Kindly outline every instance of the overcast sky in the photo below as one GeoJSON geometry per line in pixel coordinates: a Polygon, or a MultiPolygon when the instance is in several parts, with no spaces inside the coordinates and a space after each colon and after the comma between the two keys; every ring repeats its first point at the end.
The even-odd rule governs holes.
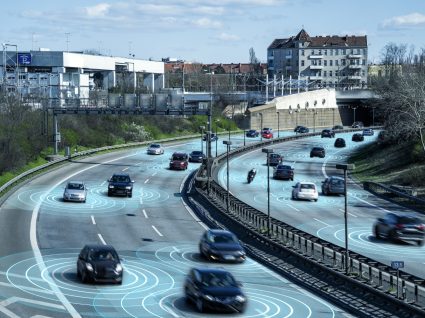
{"type": "Polygon", "coordinates": [[[45,48],[53,50],[73,50],[77,51],[93,49],[104,54],[127,57],[131,52],[137,58],[159,60],[165,57],[169,57],[206,63],[236,63],[249,61],[249,49],[253,47],[259,60],[265,62],[268,45],[276,38],[285,38],[297,34],[302,27],[312,36],[321,35],[367,35],[369,48],[369,61],[377,63],[384,45],[390,42],[412,44],[418,49],[425,48],[425,0],[228,0],[123,0],[117,1],[59,0],[2,1],[0,16],[0,43],[18,44],[18,50],[45,48]]]}

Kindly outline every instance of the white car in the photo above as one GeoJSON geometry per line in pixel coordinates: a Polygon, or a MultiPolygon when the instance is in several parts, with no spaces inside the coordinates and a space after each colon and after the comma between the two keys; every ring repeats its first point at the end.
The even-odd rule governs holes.
{"type": "Polygon", "coordinates": [[[64,191],[63,198],[64,201],[73,201],[86,203],[87,193],[87,189],[83,181],[69,181],[66,186],[64,191]]]}
{"type": "Polygon", "coordinates": [[[164,149],[160,144],[154,143],[148,147],[147,152],[148,154],[159,155],[164,154],[164,149]]]}
{"type": "Polygon", "coordinates": [[[301,181],[303,182],[298,182],[294,187],[293,185],[292,195],[292,199],[295,200],[303,199],[308,200],[312,200],[317,201],[318,199],[318,193],[317,188],[315,184],[311,182],[307,182],[301,181]]]}

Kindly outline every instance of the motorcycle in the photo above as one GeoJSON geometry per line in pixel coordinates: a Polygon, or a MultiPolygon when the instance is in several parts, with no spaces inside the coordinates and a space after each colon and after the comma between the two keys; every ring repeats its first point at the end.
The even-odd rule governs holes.
{"type": "Polygon", "coordinates": [[[249,171],[248,174],[247,179],[247,183],[250,184],[254,179],[256,174],[257,173],[253,171],[249,171]]]}

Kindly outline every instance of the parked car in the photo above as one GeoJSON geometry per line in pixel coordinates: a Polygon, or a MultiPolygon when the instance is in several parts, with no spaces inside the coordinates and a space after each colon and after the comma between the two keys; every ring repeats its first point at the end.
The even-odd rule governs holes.
{"type": "Polygon", "coordinates": [[[270,130],[266,131],[268,130],[263,130],[262,134],[262,138],[269,139],[273,138],[273,132],[270,130]]]}
{"type": "Polygon", "coordinates": [[[302,126],[298,129],[298,133],[309,133],[309,128],[302,126]]]}
{"type": "Polygon", "coordinates": [[[271,128],[266,127],[262,128],[262,132],[261,130],[262,134],[264,132],[268,132],[268,131],[272,132],[274,130],[271,128]]]}
{"type": "Polygon", "coordinates": [[[361,142],[359,141],[364,141],[364,137],[363,135],[359,133],[356,133],[352,135],[352,141],[361,142]]]}
{"type": "Polygon", "coordinates": [[[152,143],[147,149],[147,154],[158,155],[164,154],[164,149],[161,145],[157,143],[152,143]]]}
{"type": "Polygon", "coordinates": [[[322,182],[321,190],[323,195],[340,194],[345,194],[345,191],[344,178],[336,176],[332,176],[327,178],[322,182]]]}
{"type": "MultiPolygon", "coordinates": [[[[211,138],[210,136],[211,141],[215,141],[218,140],[218,136],[214,133],[211,133],[211,138]]],[[[206,141],[207,139],[207,134],[205,134],[202,138],[203,141],[206,141]]]]}
{"type": "Polygon", "coordinates": [[[294,128],[294,132],[299,132],[299,129],[303,127],[304,126],[299,125],[294,128]]]}
{"type": "Polygon", "coordinates": [[[297,182],[297,184],[293,186],[292,195],[292,199],[295,200],[303,199],[308,200],[312,200],[317,201],[318,199],[318,194],[317,189],[315,184],[310,182],[306,182],[302,181],[304,182],[297,182]]]}
{"type": "Polygon", "coordinates": [[[188,167],[188,161],[189,157],[187,154],[187,153],[180,152],[177,152],[173,153],[170,159],[169,168],[171,170],[186,170],[188,167]]]}
{"type": "Polygon", "coordinates": [[[355,121],[352,125],[352,128],[363,128],[364,126],[363,122],[359,121],[355,121]]]}
{"type": "Polygon", "coordinates": [[[335,132],[333,130],[329,129],[325,129],[323,130],[322,130],[321,134],[321,138],[327,137],[328,138],[334,138],[335,136],[335,132]]]}
{"type": "Polygon", "coordinates": [[[287,179],[293,181],[294,177],[294,170],[291,166],[287,165],[280,165],[280,164],[274,168],[273,177],[275,179],[287,179]]]}
{"type": "Polygon", "coordinates": [[[80,181],[69,181],[64,189],[63,198],[64,201],[70,201],[81,202],[85,203],[86,202],[87,194],[87,189],[84,182],[80,181]]]}
{"type": "Polygon", "coordinates": [[[336,125],[334,126],[333,126],[332,130],[335,130],[333,131],[338,130],[342,130],[345,128],[341,125],[336,125]]]}
{"type": "Polygon", "coordinates": [[[371,128],[367,128],[363,130],[363,136],[373,136],[374,134],[374,130],[371,128]]]}
{"type": "Polygon", "coordinates": [[[133,186],[134,180],[131,180],[129,174],[119,173],[115,174],[114,173],[110,179],[108,179],[108,196],[117,195],[122,195],[130,197],[132,197],[133,186]]]}
{"type": "Polygon", "coordinates": [[[236,236],[231,232],[225,230],[215,229],[210,229],[205,231],[201,238],[199,245],[199,250],[201,255],[210,260],[216,261],[233,262],[241,262],[245,261],[246,257],[246,253],[243,247],[240,243],[236,236]]]}
{"type": "Polygon", "coordinates": [[[123,277],[123,268],[119,257],[116,251],[112,246],[106,245],[85,245],[78,256],[77,265],[77,275],[83,283],[94,282],[109,282],[121,284],[123,277]]]}
{"type": "Polygon", "coordinates": [[[318,157],[323,158],[325,157],[325,149],[322,147],[313,147],[310,152],[310,158],[314,157],[318,157]]]}
{"type": "Polygon", "coordinates": [[[251,138],[259,137],[259,132],[256,130],[250,130],[246,132],[246,137],[251,138]]]}
{"type": "Polygon", "coordinates": [[[231,273],[224,269],[212,268],[191,268],[185,281],[184,288],[186,299],[194,303],[197,310],[201,313],[207,310],[235,312],[243,313],[246,309],[247,299],[241,288],[241,283],[237,282],[231,273]]]}
{"type": "Polygon", "coordinates": [[[277,153],[272,153],[268,155],[266,162],[267,165],[267,163],[271,166],[275,166],[281,164],[283,160],[283,156],[277,153]]]}
{"type": "Polygon", "coordinates": [[[204,158],[205,158],[205,154],[201,151],[192,151],[189,155],[189,162],[195,162],[202,163],[204,158]]]}
{"type": "Polygon", "coordinates": [[[423,223],[416,215],[412,214],[404,214],[388,213],[382,218],[378,218],[373,226],[373,230],[374,234],[377,239],[384,238],[392,240],[403,241],[407,242],[412,241],[416,242],[420,246],[424,245],[425,239],[425,227],[423,223]]]}
{"type": "Polygon", "coordinates": [[[337,138],[334,143],[334,146],[338,148],[346,147],[346,144],[345,139],[341,138],[337,138]]]}

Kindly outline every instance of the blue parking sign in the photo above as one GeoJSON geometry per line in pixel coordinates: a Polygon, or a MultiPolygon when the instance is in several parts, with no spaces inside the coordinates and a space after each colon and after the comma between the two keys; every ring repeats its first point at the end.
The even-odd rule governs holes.
{"type": "Polygon", "coordinates": [[[397,269],[404,268],[404,261],[393,261],[391,262],[391,266],[393,269],[397,269]]]}

